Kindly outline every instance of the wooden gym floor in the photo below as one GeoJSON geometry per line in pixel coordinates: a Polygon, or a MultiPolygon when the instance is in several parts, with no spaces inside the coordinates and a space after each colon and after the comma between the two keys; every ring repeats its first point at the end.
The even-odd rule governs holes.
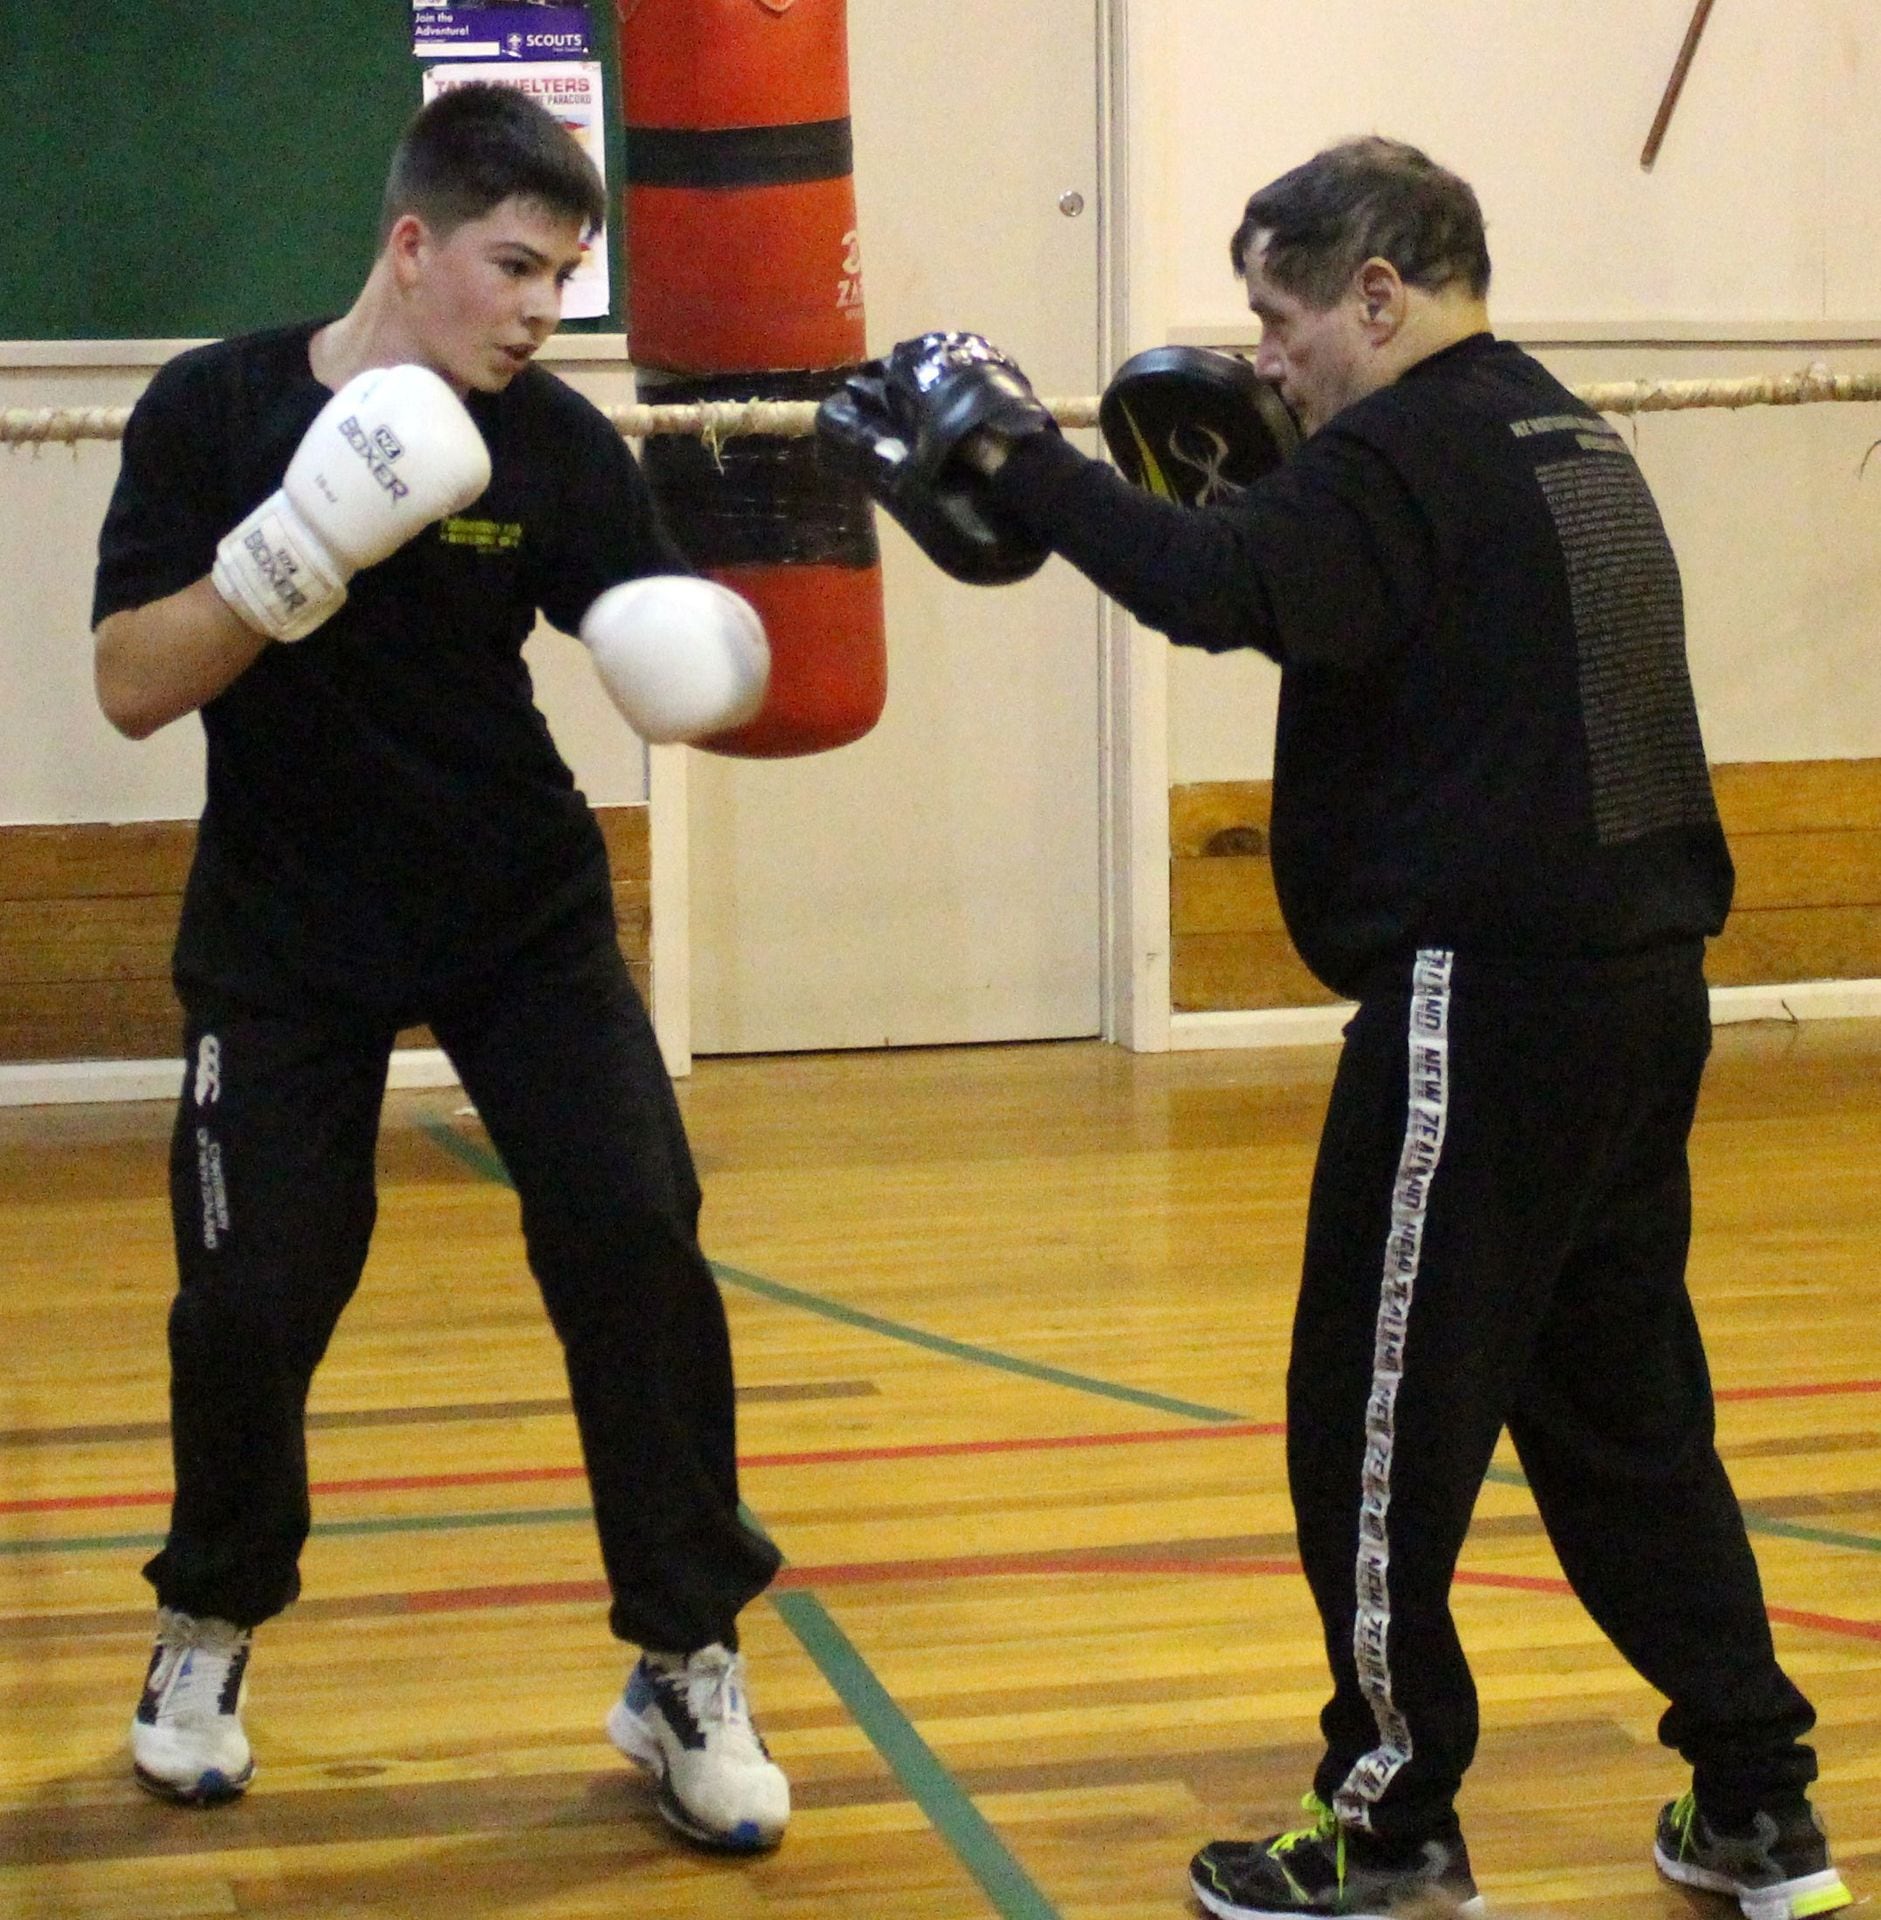
{"type": "MultiPolygon", "coordinates": [[[[129,1783],[122,1741],[148,1649],[149,1597],[137,1573],[167,1517],[163,1321],[170,1287],[163,1106],[8,1111],[0,1129],[0,1916],[174,1917],[829,1916],[1113,1920],[1186,1914],[1185,1861],[1203,1839],[1290,1826],[1312,1762],[1323,1681],[1316,1625],[1295,1561],[1282,1467],[1282,1376],[1308,1172],[1331,1051],[1140,1057],[1086,1044],[702,1062],[682,1095],[707,1187],[706,1246],[721,1267],[739,1361],[745,1497],[788,1554],[788,1571],[744,1619],[755,1701],[798,1807],[782,1851],[756,1863],[700,1858],[671,1838],[599,1728],[625,1663],[612,1643],[556,1351],[522,1262],[512,1202],[476,1123],[449,1093],[396,1096],[384,1130],[382,1219],[365,1282],[315,1386],[310,1440],[317,1509],[301,1604],[258,1636],[248,1719],[261,1771],[245,1802],[193,1814],[147,1801],[129,1783]]],[[[1881,1022],[1723,1029],[1695,1141],[1699,1226],[1692,1271],[1719,1387],[1721,1440],[1757,1543],[1781,1656],[1821,1708],[1822,1802],[1858,1900],[1881,1887],[1881,1022]]],[[[1658,1707],[1569,1598],[1510,1457],[1484,1490],[1455,1600],[1483,1693],[1484,1741],[1461,1806],[1490,1910],[1596,1920],[1726,1915],[1725,1904],[1659,1884],[1647,1854],[1653,1812],[1685,1782],[1653,1737],[1658,1707]]]]}

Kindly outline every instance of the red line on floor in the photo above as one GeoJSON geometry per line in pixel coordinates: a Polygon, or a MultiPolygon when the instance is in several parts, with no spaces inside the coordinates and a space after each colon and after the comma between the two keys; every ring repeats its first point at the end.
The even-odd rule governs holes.
{"type": "Polygon", "coordinates": [[[1714,1396],[1720,1402],[1751,1401],[1881,1393],[1881,1379],[1844,1382],[1821,1382],[1719,1389],[1714,1396]]]}
{"type": "Polygon", "coordinates": [[[1860,1621],[1794,1608],[1773,1606],[1767,1608],[1768,1616],[1773,1622],[1815,1629],[1845,1636],[1881,1641],[1881,1621],[1860,1621]]]}
{"type": "Polygon", "coordinates": [[[1285,1431],[1283,1422],[1236,1422],[1111,1434],[1078,1434],[1050,1437],[923,1443],[860,1449],[834,1449],[741,1457],[741,1467],[786,1466],[943,1457],[1247,1437],[1281,1437],[1285,1431]]]}
{"type": "MultiPolygon", "coordinates": [[[[876,1462],[1285,1435],[1284,1422],[1233,1422],[1111,1434],[1103,1433],[775,1452],[742,1456],[741,1470],[876,1462]]],[[[310,1491],[319,1497],[574,1481],[582,1478],[583,1468],[573,1465],[363,1478],[317,1482],[310,1491]]],[[[167,1490],[141,1490],[126,1493],[0,1500],[0,1515],[79,1512],[166,1506],[172,1498],[167,1490]]],[[[1722,1403],[1881,1393],[1881,1379],[1720,1389],[1715,1396],[1722,1403]]]]}
{"type": "MultiPolygon", "coordinates": [[[[1111,1434],[1087,1434],[754,1454],[740,1458],[740,1470],[827,1464],[848,1464],[925,1458],[1175,1442],[1284,1434],[1283,1424],[1245,1422],[1111,1434]]],[[[318,1482],[310,1490],[317,1497],[580,1480],[584,1469],[573,1465],[379,1477],[318,1482]]],[[[168,1505],[170,1492],[149,1490],[124,1493],[0,1501],[0,1514],[59,1513],[168,1505]]]]}
{"type": "MultiPolygon", "coordinates": [[[[1202,1557],[1182,1554],[1179,1549],[1140,1553],[1111,1549],[1076,1550],[938,1557],[877,1562],[785,1565],[773,1585],[784,1591],[1022,1576],[1189,1575],[1273,1577],[1300,1574],[1297,1560],[1243,1556],[1202,1557]]],[[[388,1595],[407,1613],[465,1611],[548,1604],[605,1604],[609,1592],[601,1580],[582,1580],[388,1595]]],[[[1775,1605],[1767,1610],[1773,1623],[1803,1627],[1843,1637],[1881,1641],[1881,1623],[1775,1605]]],[[[1454,1576],[1460,1586],[1571,1597],[1573,1592],[1564,1578],[1499,1573],[1465,1568],[1454,1576]]]]}

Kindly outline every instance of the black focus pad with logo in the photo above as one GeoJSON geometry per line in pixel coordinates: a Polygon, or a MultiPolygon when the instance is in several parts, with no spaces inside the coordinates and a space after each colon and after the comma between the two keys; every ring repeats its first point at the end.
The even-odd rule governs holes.
{"type": "Polygon", "coordinates": [[[1175,345],[1149,349],[1126,359],[1100,399],[1098,426],[1113,460],[1127,479],[1154,495],[1188,506],[1207,505],[1235,495],[1288,459],[1300,443],[1299,428],[1274,385],[1259,377],[1248,360],[1218,350],[1175,345]]]}
{"type": "Polygon", "coordinates": [[[1016,365],[979,336],[966,333],[932,333],[898,344],[886,358],[862,365],[819,406],[816,423],[819,440],[943,571],[969,584],[1008,584],[1027,578],[1042,566],[1050,549],[997,507],[989,479],[962,450],[968,440],[981,436],[1006,443],[1058,428],[1016,365]]]}

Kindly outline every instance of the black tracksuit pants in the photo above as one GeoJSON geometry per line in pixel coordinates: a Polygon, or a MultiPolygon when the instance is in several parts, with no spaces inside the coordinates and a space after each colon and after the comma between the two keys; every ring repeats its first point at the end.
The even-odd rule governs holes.
{"type": "Polygon", "coordinates": [[[1708,1369],[1684,1277],[1691,1221],[1687,1145],[1710,1036],[1701,954],[1693,945],[1548,982],[1498,982],[1447,951],[1422,954],[1404,987],[1364,997],[1349,1028],[1319,1148],[1288,1382],[1289,1472],[1303,1562],[1324,1627],[1335,1690],[1321,1717],[1327,1748],[1314,1787],[1345,1821],[1387,1842],[1420,1838],[1446,1826],[1479,1732],[1475,1689],[1448,1607],[1454,1567],[1500,1431],[1509,1430],[1553,1545],[1576,1593],[1622,1654],[1669,1701],[1660,1736],[1685,1757],[1710,1817],[1734,1819],[1813,1780],[1812,1708],[1776,1665],[1758,1574],[1740,1511],[1717,1452],[1708,1369]]]}
{"type": "MultiPolygon", "coordinates": [[[[564,1354],[612,1600],[611,1627],[624,1641],[683,1652],[716,1640],[735,1647],[737,1612],[770,1582],[780,1557],[738,1514],[732,1363],[722,1299],[696,1239],[701,1196],[678,1109],[650,1024],[621,959],[605,894],[527,952],[425,1013],[489,1132],[520,1197],[526,1251],[564,1354]]],[[[223,1003],[185,985],[188,1058],[172,1152],[171,1185],[180,1282],[169,1320],[175,1496],[168,1542],[146,1569],[162,1604],[251,1626],[282,1610],[299,1592],[297,1559],[311,1523],[303,1420],[309,1382],[361,1274],[376,1214],[374,1151],[393,1029],[315,1011],[287,1013],[223,1003]]]]}

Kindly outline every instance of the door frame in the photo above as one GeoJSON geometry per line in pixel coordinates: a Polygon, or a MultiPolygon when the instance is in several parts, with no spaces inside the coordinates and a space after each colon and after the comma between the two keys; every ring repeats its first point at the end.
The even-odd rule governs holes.
{"type": "MultiPolygon", "coordinates": [[[[1161,1052],[1171,1044],[1168,646],[1107,597],[1101,601],[1102,666],[1100,676],[1101,933],[1100,1028],[1103,1039],[1136,1052],[1161,1052]]],[[[1140,191],[1159,149],[1152,136],[1135,149],[1130,132],[1156,97],[1168,39],[1161,0],[1094,0],[1098,8],[1099,250],[1099,365],[1113,368],[1139,345],[1159,344],[1164,302],[1158,288],[1146,302],[1132,303],[1133,263],[1157,259],[1149,227],[1154,190],[1140,191]],[[1137,328],[1148,327],[1154,338],[1139,341],[1137,328]]]]}

